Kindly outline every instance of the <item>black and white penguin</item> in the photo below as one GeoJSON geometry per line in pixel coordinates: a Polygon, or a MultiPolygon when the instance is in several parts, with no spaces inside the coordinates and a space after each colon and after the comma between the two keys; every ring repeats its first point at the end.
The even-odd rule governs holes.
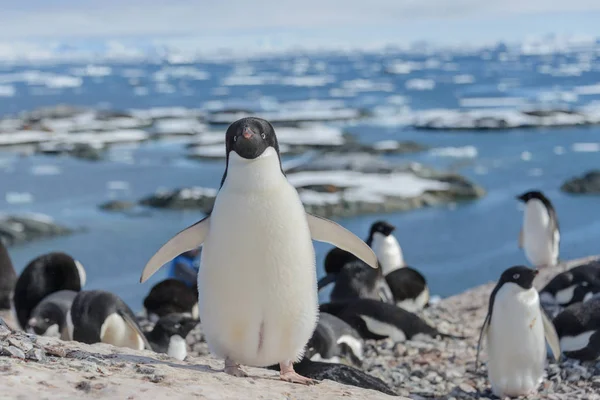
{"type": "MultiPolygon", "coordinates": [[[[340,364],[314,361],[304,358],[294,364],[294,368],[302,375],[318,381],[329,380],[342,384],[358,387],[369,390],[374,390],[392,396],[398,395],[384,382],[380,379],[351,366],[340,364]]],[[[279,371],[279,365],[273,365],[268,368],[279,371]]]]}
{"type": "Polygon", "coordinates": [[[67,314],[67,326],[69,339],[89,344],[98,343],[107,343],[119,347],[126,347],[138,350],[148,349],[153,350],[138,324],[132,311],[120,298],[112,293],[100,290],[80,291],[73,302],[70,310],[67,314]]]}
{"type": "Polygon", "coordinates": [[[591,361],[600,359],[600,298],[595,298],[584,303],[580,303],[574,304],[564,309],[553,321],[555,327],[559,338],[561,351],[568,357],[584,361],[591,361]]]}
{"type": "Polygon", "coordinates": [[[525,208],[523,220],[523,225],[519,237],[519,247],[523,248],[527,259],[536,268],[540,268],[548,266],[558,265],[560,238],[560,233],[559,224],[556,212],[550,200],[540,191],[534,190],[518,195],[517,199],[525,203],[525,208]]]}
{"type": "Polygon", "coordinates": [[[363,359],[363,342],[362,338],[355,329],[342,320],[328,313],[320,312],[319,319],[316,329],[306,347],[305,357],[313,361],[320,361],[334,363],[338,363],[347,361],[355,365],[360,366],[363,359]]]}
{"type": "Polygon", "coordinates": [[[326,242],[353,253],[372,267],[377,268],[377,259],[370,247],[349,231],[329,220],[306,213],[296,188],[288,181],[282,169],[278,143],[274,128],[269,122],[258,118],[243,118],[228,126],[225,139],[226,166],[211,214],[173,237],[152,257],[142,272],[141,283],[146,280],[167,262],[186,251],[203,246],[198,277],[199,301],[199,315],[207,344],[214,355],[226,359],[224,372],[236,376],[247,376],[239,365],[264,366],[280,363],[282,380],[295,383],[312,384],[313,380],[301,376],[294,371],[292,362],[299,359],[317,324],[318,308],[317,282],[313,240],[326,242]]]}
{"type": "Polygon", "coordinates": [[[538,271],[522,266],[515,266],[504,271],[490,296],[488,312],[480,333],[477,350],[476,367],[478,366],[479,356],[482,340],[486,339],[488,351],[488,376],[493,394],[501,398],[526,395],[535,391],[542,382],[547,355],[546,346],[547,341],[556,360],[561,356],[558,338],[555,328],[541,307],[537,290],[533,286],[533,281],[538,271]]]}
{"type": "Polygon", "coordinates": [[[196,288],[192,288],[182,281],[178,279],[170,278],[157,283],[150,291],[143,303],[147,316],[150,321],[155,322],[161,317],[174,313],[188,314],[191,318],[198,319],[198,293],[196,288]]]}
{"type": "Polygon", "coordinates": [[[68,339],[67,324],[67,315],[78,292],[70,290],[61,290],[50,294],[42,299],[32,311],[25,327],[28,332],[43,336],[47,336],[65,339],[68,339]]]}
{"type": "Polygon", "coordinates": [[[62,290],[68,290],[79,291],[84,287],[86,280],[86,273],[81,263],[67,254],[60,252],[53,252],[47,254],[41,255],[30,262],[21,273],[16,283],[13,302],[16,314],[20,326],[24,328],[29,320],[31,312],[39,303],[42,299],[52,293],[62,290]]]}
{"type": "Polygon", "coordinates": [[[390,289],[385,279],[381,273],[381,269],[373,269],[361,260],[356,259],[349,262],[340,269],[337,273],[327,275],[318,281],[318,290],[321,290],[329,284],[333,282],[334,286],[330,295],[330,301],[335,302],[341,302],[361,298],[374,299],[390,303],[394,303],[394,298],[390,289]]]}
{"type": "Polygon", "coordinates": [[[145,334],[154,351],[158,353],[165,353],[178,360],[183,361],[187,355],[187,348],[186,337],[190,332],[200,321],[180,313],[173,313],[164,316],[159,319],[152,331],[145,334]]]}
{"type": "Polygon", "coordinates": [[[2,240],[0,240],[0,310],[11,310],[11,304],[14,288],[17,280],[17,276],[15,271],[9,254],[2,240]]]}
{"type": "Polygon", "coordinates": [[[416,315],[397,306],[370,299],[358,299],[344,303],[327,303],[320,306],[320,311],[335,315],[357,330],[364,339],[372,339],[379,340],[389,338],[396,342],[400,342],[417,338],[421,335],[430,337],[457,338],[461,337],[441,333],[416,315]]]}
{"type": "Polygon", "coordinates": [[[589,263],[577,266],[567,271],[557,274],[540,292],[540,301],[544,304],[557,305],[561,307],[566,307],[572,304],[586,301],[592,298],[596,293],[600,293],[600,261],[594,261],[589,263]]]}
{"type": "Polygon", "coordinates": [[[384,276],[397,269],[404,267],[405,263],[402,250],[399,243],[393,234],[396,228],[392,225],[385,221],[380,220],[372,224],[366,243],[372,248],[377,257],[384,276]]]}
{"type": "Polygon", "coordinates": [[[407,266],[405,267],[396,269],[386,275],[386,281],[394,299],[396,306],[400,307],[411,312],[416,312],[423,309],[429,305],[430,295],[429,289],[425,278],[419,271],[407,266]]]}

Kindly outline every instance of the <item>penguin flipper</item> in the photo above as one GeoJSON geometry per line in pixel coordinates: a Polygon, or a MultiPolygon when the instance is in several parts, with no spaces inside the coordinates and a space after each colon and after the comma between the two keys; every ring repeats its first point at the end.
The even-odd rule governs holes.
{"type": "Polygon", "coordinates": [[[378,261],[376,256],[370,247],[361,239],[351,232],[340,225],[330,220],[306,213],[311,236],[313,240],[329,243],[341,249],[351,253],[373,268],[378,268],[378,261]]]}
{"type": "Polygon", "coordinates": [[[325,287],[336,280],[336,275],[334,274],[327,274],[327,275],[320,279],[317,284],[318,288],[318,291],[322,290],[325,287]]]}
{"type": "Polygon", "coordinates": [[[555,360],[557,361],[560,359],[561,353],[560,344],[559,340],[558,335],[552,322],[548,317],[545,312],[540,305],[540,311],[542,318],[543,325],[545,338],[549,345],[553,354],[555,360]]]}
{"type": "Polygon", "coordinates": [[[518,245],[519,249],[522,249],[523,247],[523,230],[522,227],[519,233],[518,245]]]}
{"type": "Polygon", "coordinates": [[[140,283],[144,282],[148,279],[165,264],[184,252],[200,247],[208,235],[210,223],[210,215],[202,220],[179,232],[160,248],[152,257],[145,266],[140,279],[140,283]]]}
{"type": "Polygon", "coordinates": [[[475,366],[475,370],[477,370],[479,366],[479,358],[482,341],[483,337],[487,336],[490,326],[491,317],[489,313],[488,314],[481,329],[478,341],[477,349],[475,366]]]}
{"type": "Polygon", "coordinates": [[[132,330],[136,332],[138,336],[142,339],[145,349],[153,351],[155,350],[153,348],[139,326],[132,318],[128,313],[122,310],[119,310],[118,313],[132,330]]]}

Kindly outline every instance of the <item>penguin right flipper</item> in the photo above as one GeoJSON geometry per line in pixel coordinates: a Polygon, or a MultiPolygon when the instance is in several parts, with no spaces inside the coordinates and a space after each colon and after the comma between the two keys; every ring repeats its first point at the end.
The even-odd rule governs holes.
{"type": "Polygon", "coordinates": [[[482,341],[484,335],[487,336],[490,326],[491,318],[489,312],[488,314],[481,329],[478,341],[476,357],[475,370],[477,370],[479,366],[479,357],[482,341]]]}
{"type": "Polygon", "coordinates": [[[555,360],[558,361],[560,358],[561,352],[559,338],[553,323],[548,317],[542,307],[540,307],[540,312],[542,317],[542,321],[544,329],[545,338],[549,345],[552,351],[555,360]]]}
{"type": "Polygon", "coordinates": [[[208,234],[210,225],[210,215],[200,221],[181,231],[173,237],[158,250],[145,266],[140,279],[140,283],[144,282],[148,279],[165,264],[184,252],[200,247],[205,240],[208,234]]]}
{"type": "Polygon", "coordinates": [[[154,351],[153,347],[151,345],[145,335],[141,330],[139,326],[128,313],[122,310],[118,310],[117,312],[123,319],[130,328],[137,333],[137,334],[142,340],[144,344],[145,349],[149,350],[154,351]]]}
{"type": "Polygon", "coordinates": [[[326,242],[351,253],[373,268],[378,268],[378,261],[376,256],[372,250],[364,241],[348,230],[336,223],[330,220],[307,213],[306,214],[308,223],[312,239],[317,241],[326,242]]]}
{"type": "Polygon", "coordinates": [[[523,230],[522,227],[519,233],[518,246],[519,249],[522,249],[524,244],[523,241],[523,230]]]}

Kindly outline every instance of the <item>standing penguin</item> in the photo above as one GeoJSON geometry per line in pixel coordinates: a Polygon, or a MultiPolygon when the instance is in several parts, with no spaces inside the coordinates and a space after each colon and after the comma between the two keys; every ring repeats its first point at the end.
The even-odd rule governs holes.
{"type": "Polygon", "coordinates": [[[54,252],[39,256],[30,262],[21,273],[16,283],[14,297],[14,308],[20,325],[23,329],[29,320],[31,312],[43,298],[50,294],[60,290],[68,290],[79,291],[84,287],[86,279],[86,273],[81,263],[67,254],[59,252],[54,252]]]}
{"type": "Polygon", "coordinates": [[[476,363],[476,369],[479,361],[479,352],[483,337],[486,338],[488,349],[488,377],[494,394],[500,398],[525,395],[536,390],[543,378],[546,356],[546,339],[556,360],[560,357],[560,348],[557,334],[553,325],[541,307],[537,291],[532,284],[538,271],[522,266],[515,266],[504,271],[490,296],[488,312],[481,330],[478,343],[476,363]]]}
{"type": "Polygon", "coordinates": [[[402,250],[397,240],[392,233],[393,233],[396,227],[384,221],[376,221],[371,227],[368,238],[366,242],[373,250],[377,257],[384,276],[386,276],[391,272],[405,266],[402,250]]]}
{"type": "Polygon", "coordinates": [[[559,225],[556,212],[550,200],[540,191],[529,191],[516,198],[526,204],[523,219],[523,226],[520,232],[519,239],[519,247],[524,249],[525,254],[530,263],[537,268],[556,265],[558,263],[560,236],[559,225]]]}
{"type": "Polygon", "coordinates": [[[163,265],[181,253],[203,245],[198,281],[199,297],[199,314],[206,340],[212,353],[225,359],[225,372],[235,376],[247,376],[239,365],[266,366],[279,363],[281,380],[311,385],[314,381],[297,374],[293,368],[293,362],[301,358],[305,347],[316,326],[318,314],[318,303],[314,248],[311,240],[324,241],[351,252],[373,267],[377,267],[377,260],[369,246],[353,234],[332,221],[306,213],[296,190],[288,181],[282,170],[278,144],[275,132],[270,122],[257,118],[244,118],[230,125],[226,133],[226,167],[212,212],[209,216],[179,233],[165,244],[149,261],[142,273],[141,282],[145,281],[163,265]]]}
{"type": "Polygon", "coordinates": [[[11,301],[15,284],[17,280],[17,276],[15,271],[9,254],[2,240],[0,240],[0,310],[11,310],[11,301]]]}

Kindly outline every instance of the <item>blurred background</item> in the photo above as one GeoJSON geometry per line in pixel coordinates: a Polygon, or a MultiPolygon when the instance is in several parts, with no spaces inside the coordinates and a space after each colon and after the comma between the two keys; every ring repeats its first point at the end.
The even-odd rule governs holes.
{"type": "MultiPolygon", "coordinates": [[[[136,312],[151,286],[166,276],[166,268],[142,285],[137,281],[148,258],[172,235],[204,216],[209,211],[224,170],[224,133],[228,124],[247,114],[272,120],[280,138],[286,171],[309,210],[334,219],[365,239],[371,223],[382,218],[393,224],[407,263],[426,275],[433,295],[447,296],[496,278],[507,266],[527,261],[517,245],[522,215],[514,196],[531,189],[541,189],[555,203],[561,227],[561,259],[597,254],[600,229],[598,196],[575,193],[600,191],[599,176],[588,173],[600,164],[600,46],[598,26],[600,2],[593,0],[527,1],[425,0],[317,1],[289,2],[269,0],[169,1],[0,1],[0,236],[7,245],[18,273],[34,257],[49,251],[65,251],[81,261],[88,271],[88,289],[102,288],[120,295],[136,312]]],[[[319,274],[329,245],[316,243],[319,274]]]]}

